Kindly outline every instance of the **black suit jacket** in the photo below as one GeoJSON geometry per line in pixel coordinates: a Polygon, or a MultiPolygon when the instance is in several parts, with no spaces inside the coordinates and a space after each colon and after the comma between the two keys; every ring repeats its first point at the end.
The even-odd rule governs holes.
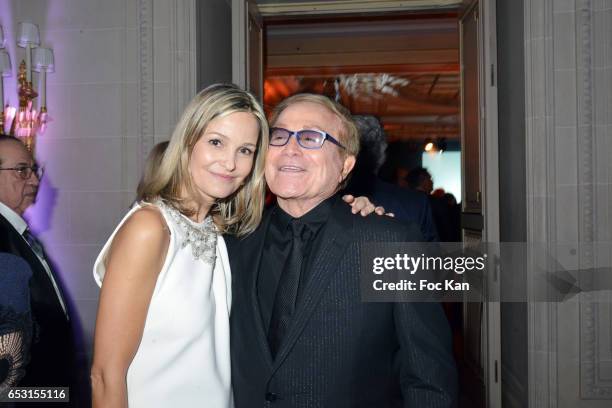
{"type": "Polygon", "coordinates": [[[393,407],[427,408],[452,407],[456,404],[457,381],[448,324],[439,305],[434,303],[365,303],[360,301],[359,284],[360,242],[420,241],[422,236],[415,225],[407,226],[387,217],[371,216],[365,218],[351,214],[349,206],[337,201],[321,238],[322,242],[310,273],[310,280],[304,289],[302,301],[296,312],[276,359],[272,360],[256,296],[256,284],[259,266],[269,217],[265,216],[261,226],[252,234],[243,239],[227,238],[233,277],[233,300],[231,321],[232,383],[237,408],[270,407],[380,408],[393,407]]]}
{"type": "Polygon", "coordinates": [[[34,338],[31,346],[30,361],[26,367],[26,374],[19,385],[23,387],[30,386],[73,386],[75,379],[75,353],[71,325],[64,312],[51,282],[42,264],[36,255],[20,234],[14,228],[7,219],[0,215],[0,251],[15,255],[25,260],[32,270],[32,276],[29,283],[32,317],[34,324],[34,338]]]}
{"type": "Polygon", "coordinates": [[[366,196],[376,205],[383,206],[387,212],[394,213],[396,219],[400,221],[409,222],[413,222],[419,226],[425,242],[434,242],[439,240],[439,236],[437,230],[429,200],[425,194],[401,187],[384,181],[373,175],[362,175],[358,178],[354,176],[346,192],[355,196],[366,196]]]}

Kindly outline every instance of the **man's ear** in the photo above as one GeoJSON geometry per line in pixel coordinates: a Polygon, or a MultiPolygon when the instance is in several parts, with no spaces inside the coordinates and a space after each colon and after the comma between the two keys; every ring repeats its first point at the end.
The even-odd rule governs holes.
{"type": "Polygon", "coordinates": [[[356,157],[353,155],[347,155],[346,159],[345,157],[341,176],[342,174],[342,180],[345,180],[351,171],[354,167],[356,162],[356,157]]]}

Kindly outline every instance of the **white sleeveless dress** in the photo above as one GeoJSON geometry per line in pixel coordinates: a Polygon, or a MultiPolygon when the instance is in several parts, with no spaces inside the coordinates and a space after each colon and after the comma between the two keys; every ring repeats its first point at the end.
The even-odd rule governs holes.
{"type": "MultiPolygon", "coordinates": [[[[200,407],[233,408],[231,384],[229,334],[229,316],[231,304],[231,274],[225,242],[212,223],[210,217],[200,224],[195,223],[168,205],[159,202],[154,205],[159,206],[170,232],[170,243],[165,261],[156,283],[148,311],[141,343],[127,373],[128,402],[130,408],[177,408],[200,407]]],[[[94,265],[94,277],[98,285],[102,284],[105,272],[104,260],[112,241],[120,226],[141,206],[136,204],[124,218],[104,246],[94,265]]]]}

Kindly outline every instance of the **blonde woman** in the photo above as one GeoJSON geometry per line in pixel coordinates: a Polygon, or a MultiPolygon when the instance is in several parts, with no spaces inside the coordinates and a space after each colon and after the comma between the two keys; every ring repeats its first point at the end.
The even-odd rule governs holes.
{"type": "MultiPolygon", "coordinates": [[[[101,290],[95,334],[92,373],[93,406],[99,408],[131,407],[164,408],[202,407],[231,408],[233,404],[230,380],[229,317],[231,302],[231,280],[227,250],[221,233],[231,233],[240,236],[253,232],[261,220],[265,194],[264,159],[268,146],[268,128],[263,111],[252,95],[232,85],[214,85],[200,92],[189,104],[178,123],[158,168],[139,189],[140,201],[126,215],[103,248],[94,265],[94,274],[101,290]]],[[[374,208],[365,200],[353,205],[354,211],[371,212],[374,208]]]]}
{"type": "Polygon", "coordinates": [[[94,407],[186,407],[195,406],[232,407],[229,345],[229,314],[231,302],[231,280],[226,246],[220,233],[228,232],[243,235],[253,230],[261,219],[265,188],[263,173],[263,161],[268,144],[268,128],[263,111],[252,95],[232,85],[214,85],[201,92],[189,104],[176,127],[158,170],[142,188],[142,202],[129,211],[103,248],[94,265],[94,275],[101,288],[94,342],[92,385],[94,407]]]}

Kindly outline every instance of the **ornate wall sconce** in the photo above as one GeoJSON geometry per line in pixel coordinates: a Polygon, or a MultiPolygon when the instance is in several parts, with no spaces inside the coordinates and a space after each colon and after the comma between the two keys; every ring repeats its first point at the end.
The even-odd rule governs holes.
{"type": "Polygon", "coordinates": [[[43,134],[49,120],[46,102],[46,74],[54,71],[54,58],[53,51],[49,48],[41,48],[38,26],[27,22],[19,23],[17,42],[18,47],[25,49],[25,59],[20,63],[17,76],[18,90],[18,106],[13,106],[5,100],[3,78],[12,76],[11,58],[5,47],[6,41],[1,25],[0,28],[0,108],[0,131],[20,138],[31,152],[34,152],[37,135],[43,134]],[[34,89],[33,72],[38,72],[38,92],[34,89]],[[38,106],[34,103],[39,94],[38,106]]]}

